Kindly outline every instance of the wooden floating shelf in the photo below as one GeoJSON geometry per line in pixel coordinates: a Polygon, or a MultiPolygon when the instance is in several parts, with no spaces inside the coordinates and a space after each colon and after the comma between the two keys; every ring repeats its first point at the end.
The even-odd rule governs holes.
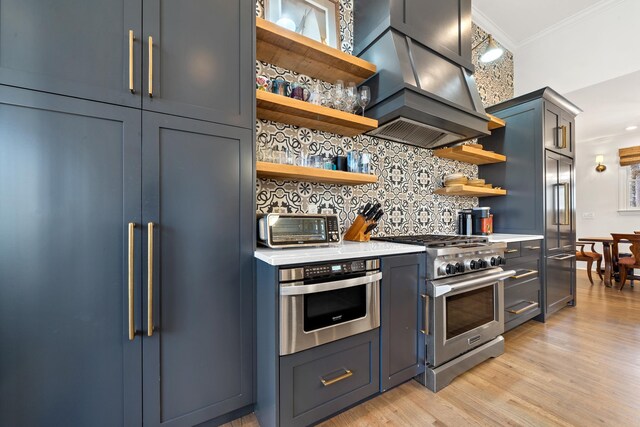
{"type": "Polygon", "coordinates": [[[453,186],[445,187],[435,190],[435,193],[440,195],[459,196],[483,197],[492,196],[503,196],[507,194],[507,191],[503,189],[488,188],[482,187],[476,187],[468,185],[455,185],[453,186]]]}
{"type": "Polygon", "coordinates": [[[376,183],[378,179],[378,176],[365,174],[340,171],[328,170],[317,168],[298,166],[257,161],[256,166],[257,176],[261,178],[280,179],[287,180],[328,183],[332,184],[357,185],[376,183]]]}
{"type": "Polygon", "coordinates": [[[328,82],[333,82],[339,79],[346,81],[362,82],[376,73],[376,66],[366,61],[279,26],[267,20],[256,17],[256,56],[258,60],[265,62],[328,82]]]}
{"type": "Polygon", "coordinates": [[[257,106],[257,117],[263,119],[342,135],[352,137],[376,128],[378,124],[377,120],[317,105],[264,91],[256,90],[257,106]]]}
{"type": "Polygon", "coordinates": [[[504,127],[506,126],[506,122],[504,120],[490,114],[486,114],[490,120],[488,124],[488,130],[493,130],[504,127]]]}
{"type": "Polygon", "coordinates": [[[507,158],[503,155],[467,145],[462,145],[454,147],[439,149],[434,151],[434,155],[441,158],[445,158],[478,165],[483,165],[487,164],[505,162],[507,158]]]}

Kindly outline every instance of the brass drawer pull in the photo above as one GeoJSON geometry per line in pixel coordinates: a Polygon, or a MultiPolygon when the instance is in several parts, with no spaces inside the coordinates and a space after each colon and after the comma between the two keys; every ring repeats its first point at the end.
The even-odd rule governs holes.
{"type": "Polygon", "coordinates": [[[509,278],[514,279],[520,279],[526,277],[532,276],[533,275],[538,274],[538,271],[536,270],[529,270],[525,273],[519,274],[514,275],[509,278]]]}
{"type": "Polygon", "coordinates": [[[425,335],[429,335],[429,296],[426,294],[421,294],[421,298],[425,300],[424,307],[424,329],[421,329],[420,332],[425,335]]]}
{"type": "Polygon", "coordinates": [[[153,274],[154,252],[153,250],[154,246],[154,223],[149,221],[148,226],[148,260],[147,271],[148,287],[147,291],[148,295],[148,304],[147,308],[148,316],[147,321],[148,325],[147,330],[147,334],[150,338],[153,334],[154,327],[153,322],[153,274]]]}
{"type": "Polygon", "coordinates": [[[518,252],[518,249],[509,249],[504,251],[505,254],[516,253],[518,252]]]}
{"type": "Polygon", "coordinates": [[[148,36],[148,57],[149,61],[148,68],[148,93],[149,97],[153,97],[153,40],[152,36],[148,36]]]}
{"type": "Polygon", "coordinates": [[[517,315],[534,308],[536,308],[540,305],[536,302],[532,301],[526,301],[530,304],[518,310],[507,310],[509,313],[517,315]]]}
{"type": "Polygon", "coordinates": [[[136,93],[135,92],[134,83],[134,41],[135,39],[133,30],[129,30],[129,89],[132,94],[136,93]]]}
{"type": "Polygon", "coordinates": [[[345,372],[341,375],[332,379],[328,380],[325,380],[325,379],[321,377],[321,381],[324,387],[325,386],[326,387],[331,385],[348,378],[352,376],[353,372],[351,370],[345,369],[345,372]]]}
{"type": "Polygon", "coordinates": [[[534,250],[538,250],[542,247],[538,246],[526,246],[525,249],[534,250]]]}
{"type": "Polygon", "coordinates": [[[135,340],[135,330],[134,307],[134,232],[135,224],[131,222],[128,225],[128,336],[130,341],[135,340]]]}

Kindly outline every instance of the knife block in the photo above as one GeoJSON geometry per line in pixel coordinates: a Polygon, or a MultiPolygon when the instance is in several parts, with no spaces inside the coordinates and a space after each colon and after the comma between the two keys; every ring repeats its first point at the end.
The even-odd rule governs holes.
{"type": "Polygon", "coordinates": [[[373,223],[373,221],[366,221],[362,215],[358,215],[353,223],[349,228],[343,237],[343,240],[361,242],[366,242],[370,241],[371,234],[369,233],[365,234],[364,232],[369,225],[373,223]]]}

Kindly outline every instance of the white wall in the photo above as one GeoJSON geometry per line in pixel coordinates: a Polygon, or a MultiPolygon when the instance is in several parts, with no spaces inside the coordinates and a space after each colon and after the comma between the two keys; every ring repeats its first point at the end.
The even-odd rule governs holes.
{"type": "MultiPolygon", "coordinates": [[[[635,132],[629,136],[619,137],[615,140],[606,139],[598,141],[580,142],[577,147],[576,168],[576,182],[577,238],[590,237],[608,236],[613,232],[631,233],[635,230],[640,230],[640,215],[622,215],[618,212],[619,204],[619,165],[618,148],[640,145],[640,136],[635,132]],[[604,164],[608,167],[604,173],[595,172],[595,157],[599,154],[604,155],[604,164]],[[594,213],[594,219],[584,219],[584,214],[594,213]]],[[[579,126],[580,115],[575,126],[579,126]]],[[[600,244],[597,251],[602,253],[600,244]]]]}
{"type": "Polygon", "coordinates": [[[640,69],[640,55],[638,50],[640,6],[640,0],[613,0],[593,13],[577,18],[558,28],[517,47],[514,53],[515,63],[515,92],[516,96],[547,86],[563,94],[636,71],[640,69]]]}

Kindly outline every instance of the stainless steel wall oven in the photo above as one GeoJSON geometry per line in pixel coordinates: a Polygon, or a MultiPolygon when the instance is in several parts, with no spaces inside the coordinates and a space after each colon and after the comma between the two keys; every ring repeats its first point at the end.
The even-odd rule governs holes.
{"type": "Polygon", "coordinates": [[[380,326],[380,281],[382,276],[379,259],[338,261],[337,262],[317,265],[312,265],[280,270],[279,274],[280,312],[280,355],[290,354],[373,329],[380,326]]]}

